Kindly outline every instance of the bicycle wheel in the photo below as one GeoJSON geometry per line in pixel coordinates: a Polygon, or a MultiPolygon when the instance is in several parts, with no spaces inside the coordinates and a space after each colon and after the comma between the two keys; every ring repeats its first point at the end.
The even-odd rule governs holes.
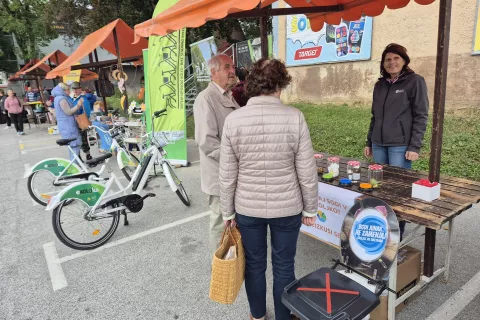
{"type": "Polygon", "coordinates": [[[49,199],[59,193],[65,186],[55,186],[54,183],[56,177],[50,172],[45,170],[41,170],[35,172],[29,176],[27,184],[28,191],[33,200],[39,204],[43,206],[47,206],[49,199]]]}
{"type": "MultiPolygon", "coordinates": [[[[100,217],[88,219],[85,217],[90,208],[86,203],[78,199],[69,199],[62,202],[54,209],[52,217],[53,228],[56,235],[62,243],[71,248],[79,250],[87,250],[96,248],[102,246],[112,237],[118,226],[120,215],[120,210],[113,212],[105,217],[100,217]]],[[[118,206],[116,204],[107,208],[107,210],[118,206]]]]}
{"type": "Polygon", "coordinates": [[[174,184],[175,184],[177,188],[176,193],[177,195],[180,199],[186,206],[190,206],[190,201],[188,195],[185,190],[180,179],[177,176],[174,170],[170,164],[165,162],[163,166],[164,170],[164,174],[166,175],[170,175],[171,179],[167,178],[168,181],[172,180],[174,184]]]}
{"type": "MultiPolygon", "coordinates": [[[[126,166],[120,170],[122,171],[122,172],[127,180],[130,181],[133,176],[134,173],[137,167],[137,166],[126,166]]],[[[139,160],[132,154],[129,155],[133,158],[134,158],[138,166],[139,160]]]]}

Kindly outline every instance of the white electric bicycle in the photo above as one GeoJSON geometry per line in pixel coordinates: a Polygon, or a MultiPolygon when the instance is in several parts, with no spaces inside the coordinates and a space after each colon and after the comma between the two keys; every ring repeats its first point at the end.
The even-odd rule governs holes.
{"type": "MultiPolygon", "coordinates": [[[[91,181],[105,181],[109,178],[101,176],[105,172],[106,164],[102,165],[99,171],[93,172],[88,169],[108,161],[112,154],[108,153],[84,162],[81,159],[70,147],[70,143],[76,140],[76,138],[71,139],[60,139],[55,142],[60,146],[67,146],[74,157],[73,161],[61,158],[51,158],[43,160],[36,164],[25,174],[25,178],[28,178],[27,185],[28,191],[33,200],[41,205],[46,206],[50,198],[57,194],[67,186],[71,184],[86,180],[91,181]]],[[[134,171],[138,165],[138,161],[133,154],[129,153],[127,149],[123,147],[123,143],[112,137],[111,146],[117,153],[117,160],[119,167],[122,171],[127,179],[130,180],[128,173],[134,171]]],[[[115,127],[107,131],[102,131],[110,137],[123,129],[115,127]]],[[[97,127],[91,127],[92,129],[101,130],[97,127]]]]}
{"type": "MultiPolygon", "coordinates": [[[[152,133],[148,133],[147,136],[151,143],[150,147],[146,150],[128,185],[124,187],[113,172],[107,183],[82,182],[71,185],[50,199],[47,210],[53,210],[52,218],[53,228],[60,241],[69,247],[80,250],[94,249],[103,245],[112,237],[119,224],[120,215],[124,215],[124,225],[128,225],[127,212],[139,212],[143,207],[143,202],[146,198],[156,196],[152,193],[148,193],[142,197],[141,193],[152,169],[156,163],[160,165],[171,189],[175,192],[186,206],[190,206],[190,201],[181,181],[177,176],[173,168],[165,157],[166,151],[162,148],[167,144],[158,142],[152,133]],[[114,184],[118,187],[119,191],[112,191],[114,184]]],[[[160,117],[165,110],[154,112],[154,117],[160,117]]]]}

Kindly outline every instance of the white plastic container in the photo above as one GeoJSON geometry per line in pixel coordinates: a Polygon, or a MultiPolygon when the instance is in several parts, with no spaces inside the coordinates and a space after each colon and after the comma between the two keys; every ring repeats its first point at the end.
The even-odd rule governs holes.
{"type": "Polygon", "coordinates": [[[427,179],[427,183],[426,180],[420,180],[412,184],[412,198],[416,198],[425,201],[430,202],[439,198],[440,197],[441,185],[440,183],[430,183],[427,179]]]}

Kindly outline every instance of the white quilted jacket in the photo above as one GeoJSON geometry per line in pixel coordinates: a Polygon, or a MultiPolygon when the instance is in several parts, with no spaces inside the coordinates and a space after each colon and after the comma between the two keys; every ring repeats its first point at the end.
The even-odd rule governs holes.
{"type": "Polygon", "coordinates": [[[278,98],[270,96],[251,97],[246,106],[233,112],[226,118],[221,143],[220,168],[220,185],[221,207],[224,220],[234,219],[236,213],[248,216],[263,218],[276,218],[290,216],[302,213],[306,216],[315,216],[318,206],[318,183],[314,153],[307,124],[301,111],[295,108],[283,104],[278,98]]]}

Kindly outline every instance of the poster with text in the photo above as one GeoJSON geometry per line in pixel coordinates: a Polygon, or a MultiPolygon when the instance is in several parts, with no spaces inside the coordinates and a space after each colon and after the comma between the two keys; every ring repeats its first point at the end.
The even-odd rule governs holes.
{"type": "MultiPolygon", "coordinates": [[[[236,43],[235,48],[236,46],[236,54],[235,58],[236,62],[236,67],[238,68],[243,67],[250,70],[253,64],[261,58],[261,38],[256,38],[252,40],[248,40],[236,43]]],[[[268,52],[269,56],[272,56],[273,46],[273,39],[272,35],[268,35],[268,52]]]]}
{"type": "Polygon", "coordinates": [[[371,59],[372,35],[372,28],[373,20],[371,17],[363,16],[358,21],[347,21],[343,20],[339,25],[333,25],[325,24],[322,30],[318,32],[312,31],[308,18],[303,14],[287,16],[286,31],[286,62],[287,66],[295,66],[328,63],[335,63],[348,61],[367,60],[371,59]]]}
{"type": "Polygon", "coordinates": [[[356,198],[362,195],[362,194],[323,183],[318,183],[318,211],[315,224],[312,226],[308,226],[302,225],[301,231],[321,240],[336,247],[340,247],[340,235],[344,219],[350,209],[355,203],[356,198]]]}

